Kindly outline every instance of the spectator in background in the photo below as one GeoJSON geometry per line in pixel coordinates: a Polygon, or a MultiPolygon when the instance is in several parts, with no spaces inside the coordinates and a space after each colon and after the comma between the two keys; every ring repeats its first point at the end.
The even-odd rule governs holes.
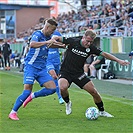
{"type": "Polygon", "coordinates": [[[2,52],[1,47],[0,45],[0,69],[3,70],[4,68],[4,64],[2,52]]]}
{"type": "Polygon", "coordinates": [[[15,52],[15,66],[19,68],[20,68],[21,61],[20,60],[21,56],[20,58],[20,53],[18,53],[17,49],[15,52]]]}
{"type": "Polygon", "coordinates": [[[11,67],[14,66],[16,65],[14,65],[15,59],[15,52],[11,50],[10,59],[10,63],[11,67]]]}
{"type": "Polygon", "coordinates": [[[105,64],[105,58],[103,56],[99,55],[100,56],[96,56],[94,60],[89,67],[90,71],[90,77],[91,79],[95,79],[96,77],[96,71],[100,69],[102,64],[105,64]]]}
{"type": "Polygon", "coordinates": [[[39,20],[39,23],[43,23],[44,19],[45,20],[44,16],[41,16],[39,20]]]}
{"type": "Polygon", "coordinates": [[[91,55],[87,58],[85,63],[84,66],[84,72],[86,75],[86,76],[90,75],[90,72],[89,67],[94,60],[94,55],[93,54],[91,55]]]}
{"type": "Polygon", "coordinates": [[[87,61],[84,65],[84,71],[87,76],[88,76],[88,72],[89,74],[91,79],[95,79],[96,77],[96,70],[99,70],[100,69],[102,64],[105,64],[105,58],[104,57],[100,55],[101,56],[97,56],[93,54],[94,55],[92,55],[88,58],[90,58],[90,61],[87,61]]]}
{"type": "Polygon", "coordinates": [[[8,39],[4,39],[4,44],[2,46],[2,51],[4,59],[5,66],[5,70],[10,70],[10,56],[11,52],[10,45],[7,40],[8,39]]]}

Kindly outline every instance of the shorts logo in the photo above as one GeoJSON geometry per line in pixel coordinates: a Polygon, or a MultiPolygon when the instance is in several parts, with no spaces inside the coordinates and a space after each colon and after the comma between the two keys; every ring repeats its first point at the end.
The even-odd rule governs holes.
{"type": "Polygon", "coordinates": [[[87,47],[86,52],[90,52],[90,48],[88,48],[87,47]]]}

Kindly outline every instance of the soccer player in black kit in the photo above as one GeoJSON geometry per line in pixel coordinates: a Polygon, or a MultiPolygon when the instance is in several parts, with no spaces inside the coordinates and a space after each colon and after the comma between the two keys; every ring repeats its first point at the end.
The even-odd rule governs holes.
{"type": "Polygon", "coordinates": [[[115,61],[122,65],[128,65],[129,63],[114,56],[106,52],[104,52],[94,46],[96,45],[92,43],[96,37],[96,35],[94,31],[90,30],[86,30],[86,31],[82,38],[81,39],[75,38],[68,38],[62,37],[64,38],[58,37],[54,38],[64,44],[68,45],[68,47],[65,53],[65,56],[61,66],[60,72],[59,83],[59,87],[61,91],[61,94],[63,98],[66,103],[66,114],[68,115],[72,113],[72,108],[71,110],[72,102],[70,101],[68,89],[70,86],[72,82],[79,86],[80,88],[85,90],[93,96],[94,102],[97,106],[99,110],[99,115],[102,116],[108,117],[112,117],[114,116],[110,114],[104,110],[104,105],[102,99],[100,95],[96,89],[92,81],[86,75],[84,72],[83,67],[86,60],[91,54],[96,54],[97,56],[101,55],[108,59],[115,61]]]}

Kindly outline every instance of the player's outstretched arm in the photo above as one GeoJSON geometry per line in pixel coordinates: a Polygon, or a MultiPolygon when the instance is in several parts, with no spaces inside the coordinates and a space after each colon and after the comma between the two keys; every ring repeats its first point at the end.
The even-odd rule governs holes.
{"type": "Polygon", "coordinates": [[[122,65],[129,65],[130,63],[130,62],[123,60],[122,60],[118,58],[113,55],[106,52],[102,52],[101,55],[110,60],[116,61],[117,62],[122,65]]]}
{"type": "Polygon", "coordinates": [[[54,38],[53,36],[51,40],[53,40],[53,42],[46,45],[49,47],[56,48],[66,48],[66,45],[62,43],[61,38],[63,37],[55,36],[54,38]]]}
{"type": "Polygon", "coordinates": [[[38,48],[44,45],[47,45],[49,47],[53,44],[57,44],[61,42],[57,42],[55,39],[51,39],[46,41],[41,42],[33,41],[30,43],[30,47],[33,48],[38,48]]]}

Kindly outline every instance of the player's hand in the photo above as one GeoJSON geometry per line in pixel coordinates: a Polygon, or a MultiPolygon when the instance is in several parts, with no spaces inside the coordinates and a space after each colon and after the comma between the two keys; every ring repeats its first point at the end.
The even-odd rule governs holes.
{"type": "Polygon", "coordinates": [[[127,65],[129,65],[131,63],[126,60],[119,60],[118,63],[124,66],[127,65]]]}
{"type": "Polygon", "coordinates": [[[59,43],[54,39],[50,39],[48,42],[47,46],[48,48],[52,46],[54,43],[59,43]]]}
{"type": "Polygon", "coordinates": [[[57,79],[58,77],[54,69],[53,69],[49,71],[49,74],[54,78],[52,79],[57,79]]]}
{"type": "Polygon", "coordinates": [[[47,44],[48,48],[52,47],[55,48],[65,48],[66,46],[66,45],[62,43],[55,40],[56,39],[51,39],[50,43],[47,44]]]}

